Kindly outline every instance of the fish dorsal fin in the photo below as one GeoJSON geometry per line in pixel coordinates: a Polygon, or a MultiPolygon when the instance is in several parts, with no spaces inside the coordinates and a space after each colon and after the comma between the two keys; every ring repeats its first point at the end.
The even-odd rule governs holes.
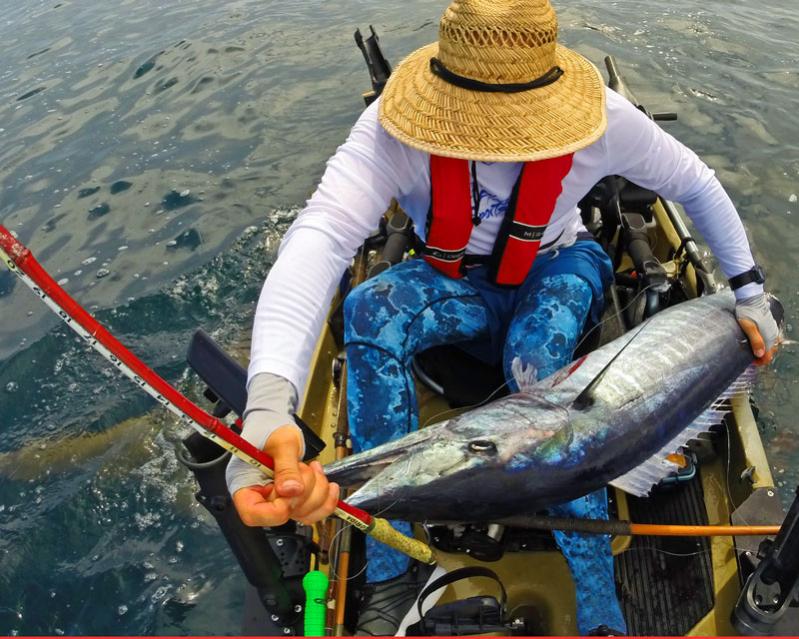
{"type": "Polygon", "coordinates": [[[584,410],[593,405],[595,392],[598,387],[613,364],[639,334],[645,325],[644,323],[635,334],[630,339],[611,359],[588,384],[572,402],[571,407],[576,410],[584,410]]]}
{"type": "Polygon", "coordinates": [[[750,391],[757,377],[756,366],[750,365],[707,409],[676,437],[671,440],[653,456],[625,474],[610,482],[611,485],[637,497],[647,496],[653,487],[678,470],[678,466],[668,458],[701,434],[709,431],[711,427],[721,423],[731,411],[729,400],[737,394],[750,391]]]}

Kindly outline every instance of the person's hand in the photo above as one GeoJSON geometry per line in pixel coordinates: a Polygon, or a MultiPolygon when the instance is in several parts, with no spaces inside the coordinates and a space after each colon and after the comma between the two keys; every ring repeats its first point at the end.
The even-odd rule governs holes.
{"type": "Polygon", "coordinates": [[[738,321],[748,340],[755,357],[755,363],[760,366],[765,365],[771,362],[777,350],[779,335],[779,328],[772,314],[768,299],[764,293],[737,301],[735,311],[738,321]]]}
{"type": "Polygon", "coordinates": [[[266,485],[255,484],[238,489],[233,495],[233,502],[243,523],[250,526],[277,526],[285,523],[291,518],[308,526],[333,514],[339,497],[339,486],[329,482],[323,473],[321,464],[314,462],[306,464],[299,461],[302,448],[301,434],[295,425],[286,425],[275,430],[268,439],[263,450],[274,459],[275,467],[274,482],[266,485]]]}

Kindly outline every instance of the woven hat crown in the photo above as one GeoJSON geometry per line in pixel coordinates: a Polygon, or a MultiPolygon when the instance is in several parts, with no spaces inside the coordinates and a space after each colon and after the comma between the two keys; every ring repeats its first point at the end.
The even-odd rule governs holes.
{"type": "Polygon", "coordinates": [[[556,65],[556,46],[558,27],[556,14],[548,0],[454,0],[445,12],[439,25],[439,59],[446,68],[459,75],[486,83],[524,83],[544,75],[556,65]]]}
{"type": "Polygon", "coordinates": [[[559,157],[585,148],[599,139],[607,127],[604,81],[597,68],[581,55],[557,43],[558,21],[549,0],[452,0],[440,21],[439,40],[415,51],[401,62],[388,80],[380,101],[379,121],[386,132],[410,147],[433,155],[486,162],[529,162],[559,157]]]}

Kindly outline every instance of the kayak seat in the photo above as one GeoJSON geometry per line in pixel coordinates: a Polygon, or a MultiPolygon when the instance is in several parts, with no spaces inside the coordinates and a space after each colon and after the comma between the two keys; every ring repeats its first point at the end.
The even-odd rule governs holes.
{"type": "Polygon", "coordinates": [[[453,408],[481,405],[490,401],[507,395],[508,391],[501,366],[488,364],[468,353],[456,345],[445,345],[434,347],[418,354],[413,358],[412,367],[415,376],[432,390],[444,397],[453,408]]]}
{"type": "MultiPolygon", "coordinates": [[[[207,386],[205,397],[215,404],[214,415],[219,418],[224,417],[231,411],[241,418],[245,410],[247,398],[247,371],[229,355],[206,333],[202,329],[198,329],[193,336],[187,352],[186,361],[207,386]]],[[[295,414],[294,418],[304,435],[306,447],[306,460],[315,458],[325,447],[325,442],[295,414]]]]}
{"type": "Polygon", "coordinates": [[[599,209],[604,218],[603,222],[614,227],[618,224],[619,219],[613,219],[615,206],[613,206],[614,200],[618,197],[620,209],[626,212],[637,212],[644,216],[647,222],[652,222],[652,207],[658,199],[657,193],[617,176],[604,178],[594,186],[578,204],[583,222],[587,226],[591,226],[593,208],[599,209]]]}
{"type": "MultiPolygon", "coordinates": [[[[500,364],[489,364],[466,351],[457,344],[435,346],[418,354],[412,359],[412,370],[416,377],[429,388],[445,398],[452,408],[476,407],[508,395],[510,391],[505,383],[504,373],[500,364]]],[[[602,331],[588,328],[579,341],[573,359],[577,359],[598,347],[602,339],[602,331]]]]}

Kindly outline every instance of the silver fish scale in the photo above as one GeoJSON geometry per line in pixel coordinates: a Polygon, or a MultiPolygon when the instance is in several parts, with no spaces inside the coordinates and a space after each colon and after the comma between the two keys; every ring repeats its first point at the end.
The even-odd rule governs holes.
{"type": "Polygon", "coordinates": [[[331,465],[327,472],[334,481],[372,477],[350,500],[354,505],[391,517],[433,521],[485,521],[527,513],[583,495],[623,476],[625,485],[641,494],[675,468],[662,458],[704,428],[696,420],[751,363],[752,356],[734,317],[734,297],[728,292],[686,302],[659,313],[638,328],[595,351],[580,361],[517,393],[424,430],[425,436],[413,435],[331,465]],[[572,403],[604,369],[588,401],[577,407],[572,403]]]}

